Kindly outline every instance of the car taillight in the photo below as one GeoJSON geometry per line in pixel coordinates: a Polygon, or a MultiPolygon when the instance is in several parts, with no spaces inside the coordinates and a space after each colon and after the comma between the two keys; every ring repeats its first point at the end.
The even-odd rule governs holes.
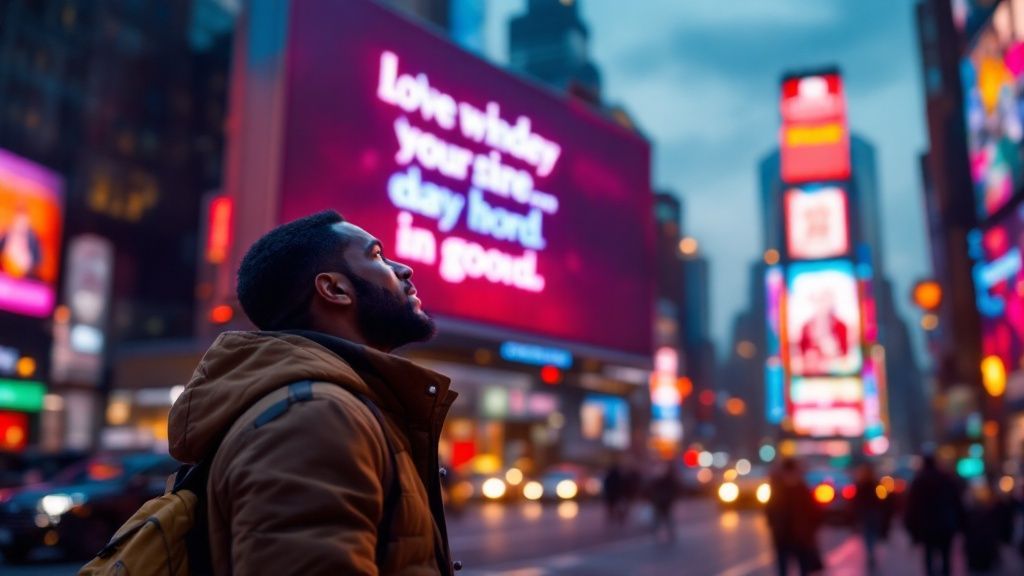
{"type": "Polygon", "coordinates": [[[841,493],[844,499],[848,500],[852,500],[856,495],[857,491],[855,485],[848,485],[843,488],[841,493]]]}
{"type": "Polygon", "coordinates": [[[835,498],[836,494],[835,490],[831,485],[825,484],[819,484],[814,490],[813,496],[816,501],[821,504],[830,504],[835,498]]]}

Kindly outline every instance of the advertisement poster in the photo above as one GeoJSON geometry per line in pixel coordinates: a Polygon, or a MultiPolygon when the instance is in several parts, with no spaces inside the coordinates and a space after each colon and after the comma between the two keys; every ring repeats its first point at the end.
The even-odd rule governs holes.
{"type": "Polygon", "coordinates": [[[785,208],[787,247],[789,258],[797,260],[812,260],[838,257],[848,253],[850,248],[846,191],[838,186],[820,185],[787,189],[785,196],[785,208]]]}
{"type": "Polygon", "coordinates": [[[1009,373],[1014,372],[1024,351],[1024,260],[1021,255],[1024,248],[1024,206],[1008,214],[980,236],[980,246],[975,246],[975,254],[978,258],[974,268],[975,289],[982,327],[982,356],[998,356],[1009,373]]]}
{"type": "Polygon", "coordinates": [[[860,313],[857,284],[852,263],[848,261],[797,262],[789,266],[787,275],[788,287],[787,296],[786,333],[791,371],[794,376],[856,375],[860,373],[862,362],[860,313]]]}
{"type": "Polygon", "coordinates": [[[961,79],[965,101],[964,109],[970,169],[974,187],[978,215],[982,218],[990,216],[1008,203],[1020,190],[1024,182],[1024,159],[1021,146],[1024,139],[1021,110],[1022,90],[1024,83],[1024,19],[1012,17],[1014,12],[1024,13],[1024,3],[1020,0],[1007,0],[999,5],[988,24],[981,29],[971,50],[961,63],[961,79]]]}
{"type": "Polygon", "coordinates": [[[846,107],[842,79],[838,71],[819,74],[792,76],[785,78],[782,83],[781,112],[782,127],[780,136],[781,174],[783,182],[791,184],[810,182],[848,179],[851,174],[850,147],[846,116],[846,107]]]}
{"type": "Polygon", "coordinates": [[[652,353],[653,215],[648,142],[590,110],[526,83],[371,2],[312,0],[291,5],[280,221],[287,221],[324,209],[335,209],[383,241],[387,256],[415,268],[415,283],[429,313],[487,328],[494,327],[648,357],[652,353]]]}
{"type": "Polygon", "coordinates": [[[4,150],[0,150],[0,310],[31,317],[47,317],[55,306],[55,284],[59,273],[62,220],[62,181],[57,175],[41,166],[4,150]]]}

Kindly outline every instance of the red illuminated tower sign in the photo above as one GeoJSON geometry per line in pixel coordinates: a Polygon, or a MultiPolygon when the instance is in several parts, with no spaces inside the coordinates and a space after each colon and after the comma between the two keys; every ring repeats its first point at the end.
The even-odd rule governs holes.
{"type": "Polygon", "coordinates": [[[783,181],[792,184],[820,181],[836,181],[847,180],[851,174],[850,146],[846,117],[846,108],[841,76],[836,70],[820,74],[801,75],[786,77],[782,84],[781,111],[782,125],[780,138],[781,172],[783,181]]]}

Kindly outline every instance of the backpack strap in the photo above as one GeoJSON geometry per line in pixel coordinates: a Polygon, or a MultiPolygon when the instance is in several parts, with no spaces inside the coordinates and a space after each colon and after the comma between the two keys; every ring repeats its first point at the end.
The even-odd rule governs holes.
{"type": "Polygon", "coordinates": [[[401,495],[401,488],[398,473],[396,450],[388,434],[384,417],[379,408],[365,395],[352,392],[336,384],[303,380],[278,389],[265,396],[245,411],[234,423],[209,457],[194,465],[183,465],[176,475],[172,491],[188,489],[200,496],[196,526],[190,533],[194,542],[186,542],[189,546],[190,569],[193,574],[212,574],[212,560],[210,556],[206,504],[207,485],[210,468],[220,446],[229,442],[248,429],[257,429],[270,423],[287,412],[293,404],[327,396],[344,399],[350,396],[357,398],[368,410],[377,422],[388,454],[382,477],[382,486],[385,491],[382,515],[377,527],[377,539],[375,553],[375,563],[382,569],[386,554],[395,512],[401,495]],[[193,562],[193,549],[196,555],[193,562]]]}

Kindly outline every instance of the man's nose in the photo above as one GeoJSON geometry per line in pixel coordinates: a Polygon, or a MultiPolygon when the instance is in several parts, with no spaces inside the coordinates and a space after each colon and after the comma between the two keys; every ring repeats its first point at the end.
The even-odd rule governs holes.
{"type": "Polygon", "coordinates": [[[411,278],[413,274],[413,270],[411,267],[401,263],[392,261],[393,268],[395,272],[399,279],[404,280],[411,278]]]}

